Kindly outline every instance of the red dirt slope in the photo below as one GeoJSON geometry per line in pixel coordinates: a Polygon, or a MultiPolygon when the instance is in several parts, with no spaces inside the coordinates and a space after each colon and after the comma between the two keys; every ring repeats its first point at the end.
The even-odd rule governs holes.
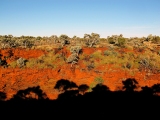
{"type": "MultiPolygon", "coordinates": [[[[149,87],[153,85],[153,84],[160,83],[160,74],[154,74],[148,75],[144,72],[140,72],[136,70],[131,70],[131,72],[128,72],[124,70],[119,69],[115,69],[114,67],[110,65],[106,65],[100,66],[97,68],[89,71],[86,69],[84,64],[83,64],[81,60],[74,68],[71,68],[70,64],[66,64],[55,69],[49,69],[51,68],[43,69],[39,69],[33,68],[35,69],[6,68],[1,67],[0,70],[0,91],[7,93],[7,98],[10,99],[18,90],[25,89],[29,87],[35,86],[39,85],[41,88],[47,95],[50,99],[56,99],[57,96],[59,92],[54,89],[53,88],[56,82],[61,79],[65,79],[70,80],[74,82],[78,85],[83,84],[91,85],[96,77],[101,76],[104,80],[104,84],[108,86],[112,91],[117,90],[122,88],[122,81],[128,78],[134,78],[138,81],[139,85],[139,87],[147,85],[149,87]],[[80,68],[84,68],[84,69],[80,69],[80,68]],[[101,72],[96,72],[99,71],[101,72]]],[[[23,57],[27,59],[30,58],[36,58],[44,54],[46,54],[46,52],[41,50],[35,50],[15,49],[7,49],[3,50],[0,50],[0,54],[2,54],[2,57],[6,56],[10,56],[10,55],[12,51],[12,55],[11,58],[19,57],[23,57]]],[[[86,54],[90,54],[94,52],[94,51],[98,49],[102,51],[106,50],[106,48],[84,48],[83,51],[86,54]]]]}

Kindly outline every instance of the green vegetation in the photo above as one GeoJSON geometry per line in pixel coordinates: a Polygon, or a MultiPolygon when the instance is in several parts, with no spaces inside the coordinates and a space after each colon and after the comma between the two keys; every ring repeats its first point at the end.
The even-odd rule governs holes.
{"type": "Polygon", "coordinates": [[[95,83],[99,84],[103,84],[104,81],[102,77],[96,77],[94,80],[95,83]]]}
{"type": "Polygon", "coordinates": [[[91,35],[87,34],[84,34],[84,37],[85,43],[88,47],[92,47],[97,44],[98,44],[98,43],[100,40],[100,35],[96,33],[91,33],[91,35]]]}
{"type": "Polygon", "coordinates": [[[63,34],[61,36],[60,34],[59,40],[62,46],[63,46],[70,43],[69,38],[67,35],[63,34]]]}
{"type": "Polygon", "coordinates": [[[84,34],[84,37],[82,38],[75,36],[71,38],[64,34],[60,35],[59,37],[55,35],[51,35],[50,37],[42,37],[38,36],[38,37],[27,36],[15,37],[11,35],[0,35],[0,49],[17,48],[25,48],[26,50],[33,49],[42,49],[48,52],[38,58],[31,58],[27,59],[21,58],[17,58],[13,61],[7,64],[7,60],[11,58],[13,55],[12,51],[2,58],[0,58],[0,65],[2,66],[14,68],[16,67],[25,68],[37,68],[41,69],[46,68],[50,68],[54,69],[66,63],[71,63],[71,66],[75,64],[79,64],[78,60],[85,64],[86,67],[89,71],[95,69],[101,65],[107,65],[112,64],[116,68],[124,69],[129,70],[135,69],[148,71],[154,73],[160,71],[160,51],[159,47],[160,41],[160,37],[158,36],[148,35],[147,37],[137,38],[139,37],[129,38],[124,38],[122,34],[109,36],[106,38],[100,38],[100,35],[96,33],[89,34],[84,34]],[[82,48],[87,48],[87,47],[95,50],[93,53],[89,54],[85,54],[82,48]],[[71,53],[70,55],[66,54],[63,50],[64,48],[71,53]],[[97,49],[102,47],[107,49],[105,50],[96,50],[97,49]]]}
{"type": "Polygon", "coordinates": [[[123,37],[119,38],[118,39],[118,46],[121,47],[125,47],[126,40],[124,39],[126,38],[121,38],[123,37]]]}
{"type": "Polygon", "coordinates": [[[78,57],[82,50],[82,47],[80,46],[72,46],[70,49],[71,55],[67,58],[66,62],[69,63],[71,63],[71,68],[72,66],[72,65],[78,63],[79,57],[78,57]]]}
{"type": "Polygon", "coordinates": [[[17,63],[18,67],[22,68],[23,67],[26,65],[27,60],[24,58],[20,57],[17,61],[17,63]]]}
{"type": "Polygon", "coordinates": [[[97,76],[94,80],[90,85],[88,91],[89,92],[93,91],[92,90],[92,88],[94,88],[97,84],[101,84],[101,86],[104,82],[103,78],[101,76],[97,76]]]}

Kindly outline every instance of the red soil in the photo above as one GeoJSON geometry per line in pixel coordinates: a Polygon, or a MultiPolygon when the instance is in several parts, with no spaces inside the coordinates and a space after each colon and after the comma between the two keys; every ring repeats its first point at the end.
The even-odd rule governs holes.
{"type": "Polygon", "coordinates": [[[8,59],[7,60],[8,63],[15,60],[17,58],[21,57],[27,59],[32,58],[36,58],[46,53],[47,53],[47,52],[40,50],[34,50],[36,49],[30,50],[32,49],[28,50],[20,48],[16,49],[1,49],[0,52],[1,56],[2,54],[2,59],[4,59],[6,57],[10,58],[8,59]]]}
{"type": "MultiPolygon", "coordinates": [[[[70,80],[74,82],[78,85],[85,84],[89,85],[94,82],[95,77],[101,76],[104,80],[104,84],[108,86],[112,91],[117,90],[122,88],[122,81],[127,79],[128,78],[134,78],[138,81],[139,85],[139,88],[136,90],[140,90],[140,87],[144,86],[152,86],[153,84],[160,83],[160,74],[154,74],[148,75],[144,72],[140,72],[136,70],[133,70],[129,72],[124,70],[114,68],[113,66],[109,65],[103,65],[98,67],[98,68],[88,71],[82,61],[78,61],[80,62],[72,68],[70,64],[66,64],[58,68],[54,69],[35,69],[5,68],[1,67],[0,70],[0,91],[7,93],[7,98],[9,99],[19,90],[39,85],[41,88],[47,95],[50,99],[56,99],[59,92],[54,89],[53,89],[57,81],[61,79],[65,79],[70,80]]],[[[36,58],[44,54],[46,54],[46,52],[41,50],[34,50],[16,49],[12,49],[14,55],[10,58],[19,57],[23,57],[27,59],[32,58],[36,58]]],[[[105,48],[83,48],[83,53],[88,54],[90,54],[97,50],[97,49],[102,51],[102,52],[107,49],[105,48]]],[[[11,55],[7,52],[11,49],[6,49],[4,50],[0,50],[0,54],[2,54],[2,57],[11,55]]],[[[71,53],[67,52],[67,56],[71,53]]],[[[62,51],[64,52],[68,51],[66,50],[67,51],[62,51]]]]}

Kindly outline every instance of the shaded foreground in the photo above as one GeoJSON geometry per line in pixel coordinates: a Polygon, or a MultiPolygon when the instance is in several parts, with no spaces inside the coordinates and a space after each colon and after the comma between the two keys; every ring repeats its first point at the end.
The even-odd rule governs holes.
{"type": "Polygon", "coordinates": [[[57,82],[54,88],[59,90],[61,92],[56,100],[52,100],[48,99],[47,95],[41,90],[39,86],[27,88],[28,89],[18,91],[13,97],[13,98],[7,101],[2,101],[6,98],[5,93],[0,92],[0,97],[1,101],[0,103],[1,113],[2,117],[6,112],[9,116],[4,116],[5,118],[10,117],[21,118],[28,118],[30,119],[34,117],[37,119],[42,117],[51,119],[54,118],[62,119],[63,118],[68,119],[72,118],[76,119],[79,118],[83,119],[88,118],[96,118],[100,119],[105,118],[122,118],[126,119],[143,117],[143,118],[153,115],[152,118],[159,112],[160,102],[160,96],[157,95],[160,93],[160,84],[156,84],[151,87],[144,86],[141,91],[135,91],[139,83],[134,79],[130,78],[122,82],[123,86],[122,90],[116,91],[112,91],[106,86],[102,84],[98,84],[93,88],[91,92],[86,92],[89,88],[87,85],[83,84],[79,86],[72,82],[71,81],[62,79],[57,82]]]}

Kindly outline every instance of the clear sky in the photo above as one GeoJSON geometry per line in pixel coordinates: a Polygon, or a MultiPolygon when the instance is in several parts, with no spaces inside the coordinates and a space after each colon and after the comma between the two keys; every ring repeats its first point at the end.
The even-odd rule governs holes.
{"type": "Polygon", "coordinates": [[[0,35],[6,35],[11,34],[14,36],[28,35],[31,36],[48,36],[65,34],[72,38],[75,35],[79,37],[83,37],[85,33],[89,34],[93,32],[101,35],[99,36],[106,38],[107,36],[123,34],[124,37],[136,37],[134,36],[140,37],[147,36],[150,34],[160,36],[160,0],[0,0],[0,35]]]}

